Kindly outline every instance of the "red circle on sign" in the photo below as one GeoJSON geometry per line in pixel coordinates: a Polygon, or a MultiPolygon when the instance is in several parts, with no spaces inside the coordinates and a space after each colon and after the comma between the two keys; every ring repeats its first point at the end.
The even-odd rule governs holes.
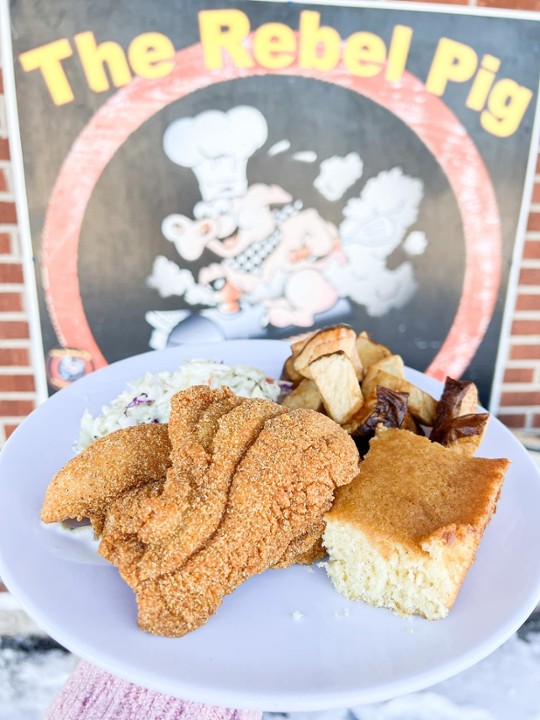
{"type": "MultiPolygon", "coordinates": [[[[465,269],[462,292],[455,318],[443,345],[427,370],[432,377],[444,379],[447,374],[458,378],[468,366],[485,334],[494,309],[501,278],[502,244],[498,207],[488,171],[472,140],[451,110],[436,96],[427,92],[423,83],[406,71],[399,82],[389,83],[380,77],[362,78],[353,75],[342,65],[324,72],[301,68],[295,63],[285,69],[271,72],[280,75],[295,75],[333,83],[365,96],[389,110],[415,132],[443,169],[457,200],[462,220],[465,240],[465,269]]],[[[267,75],[269,70],[257,65],[251,68],[239,68],[229,61],[218,71],[207,71],[200,43],[178,51],[173,72],[168,77],[152,80],[137,78],[110,98],[92,118],[76,140],[63,164],[55,184],[48,207],[43,232],[43,283],[50,315],[58,338],[63,345],[73,346],[90,353],[96,369],[107,364],[88,323],[81,298],[78,274],[78,249],[83,218],[94,189],[104,170],[120,146],[145,122],[168,105],[196,91],[214,84],[246,77],[267,75]]]]}

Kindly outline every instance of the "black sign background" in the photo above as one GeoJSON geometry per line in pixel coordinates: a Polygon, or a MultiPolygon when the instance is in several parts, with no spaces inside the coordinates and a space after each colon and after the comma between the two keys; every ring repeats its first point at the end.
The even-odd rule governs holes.
{"type": "MultiPolygon", "coordinates": [[[[461,295],[464,269],[464,235],[457,203],[442,168],[410,128],[384,108],[362,96],[316,79],[267,75],[215,84],[166,107],[142,126],[118,151],[98,182],[85,215],[79,246],[78,270],[84,309],[97,342],[109,362],[147,350],[151,330],[144,316],[150,310],[194,309],[177,298],[162,298],[144,283],[157,253],[179,262],[173,246],[161,236],[161,220],[171,212],[191,216],[200,195],[194,173],[171,163],[162,150],[162,134],[174,119],[193,116],[209,108],[226,111],[236,105],[254,105],[268,120],[268,140],[248,161],[248,182],[278,183],[308,207],[316,207],[323,218],[339,225],[346,202],[359,194],[369,178],[395,167],[424,182],[424,194],[417,221],[408,231],[423,230],[429,242],[425,253],[414,260],[418,292],[404,308],[391,310],[381,318],[371,317],[358,305],[343,320],[365,330],[403,355],[407,365],[426,370],[447,335],[461,295]],[[322,159],[356,150],[364,162],[363,176],[336,202],[328,202],[312,187],[322,159]],[[294,152],[316,150],[317,164],[293,161],[290,154],[268,155],[268,148],[286,136],[294,152]]],[[[443,35],[472,46],[479,56],[490,53],[500,58],[504,75],[536,91],[518,130],[508,138],[497,138],[481,128],[478,114],[464,106],[470,84],[450,84],[442,99],[464,126],[486,164],[496,195],[502,225],[503,249],[503,277],[495,309],[483,341],[464,375],[478,382],[484,403],[488,400],[501,330],[502,316],[531,146],[539,68],[540,36],[538,23],[504,17],[373,8],[347,8],[259,2],[117,2],[108,7],[65,0],[11,2],[13,52],[26,184],[45,354],[59,343],[46,307],[40,266],[42,228],[52,188],[64,160],[84,126],[116,89],[95,95],[89,88],[76,54],[63,63],[75,95],[75,102],[55,107],[39,72],[24,73],[17,58],[22,52],[91,29],[97,41],[114,40],[125,49],[140,32],[157,31],[169,37],[177,50],[200,41],[196,12],[204,8],[238,7],[249,15],[253,29],[268,21],[283,22],[297,29],[300,10],[311,9],[321,12],[321,24],[334,26],[344,38],[358,28],[376,33],[388,44],[395,24],[412,26],[414,33],[406,69],[424,82],[439,40],[443,35]]],[[[216,259],[208,251],[190,267],[194,273],[216,259]]],[[[296,328],[268,329],[267,337],[289,336],[296,328]]],[[[400,248],[388,260],[388,267],[397,267],[404,259],[400,248]]]]}

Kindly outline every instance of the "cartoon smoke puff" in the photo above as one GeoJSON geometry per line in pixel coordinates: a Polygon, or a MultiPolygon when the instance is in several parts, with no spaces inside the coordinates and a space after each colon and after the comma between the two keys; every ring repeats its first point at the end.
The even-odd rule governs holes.
{"type": "Polygon", "coordinates": [[[344,219],[339,228],[343,252],[346,258],[346,263],[333,261],[326,270],[326,276],[343,297],[348,297],[354,302],[365,307],[367,313],[372,316],[382,316],[392,309],[403,307],[415,293],[417,288],[412,262],[406,261],[394,269],[387,268],[387,261],[392,252],[401,245],[408,255],[418,255],[425,251],[427,243],[424,233],[415,230],[403,241],[408,228],[417,220],[420,203],[423,197],[423,185],[420,180],[403,175],[402,169],[398,167],[381,173],[367,182],[359,198],[349,200],[344,210],[344,219]]]}

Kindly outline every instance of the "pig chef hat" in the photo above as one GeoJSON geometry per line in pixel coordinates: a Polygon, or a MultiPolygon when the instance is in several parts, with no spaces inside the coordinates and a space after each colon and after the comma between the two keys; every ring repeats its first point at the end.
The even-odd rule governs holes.
{"type": "Polygon", "coordinates": [[[164,150],[169,159],[180,166],[191,168],[197,177],[203,201],[211,202],[221,198],[230,198],[242,196],[247,190],[247,162],[250,156],[266,142],[268,131],[266,120],[260,111],[251,106],[237,106],[226,112],[213,110],[205,111],[194,117],[176,120],[166,129],[163,139],[164,150]]]}

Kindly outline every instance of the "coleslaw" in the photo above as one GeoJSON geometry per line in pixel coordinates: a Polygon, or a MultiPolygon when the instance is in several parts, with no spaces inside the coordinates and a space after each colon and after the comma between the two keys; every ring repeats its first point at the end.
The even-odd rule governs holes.
{"type": "Polygon", "coordinates": [[[265,376],[261,370],[251,366],[243,365],[229,366],[217,361],[201,359],[185,361],[178,370],[171,372],[149,373],[129,383],[127,389],[102,408],[100,414],[95,417],[87,410],[81,419],[80,436],[74,448],[78,453],[95,440],[119,429],[138,424],[156,422],[167,423],[170,415],[170,402],[173,395],[195,385],[207,385],[212,388],[227,386],[238,395],[251,398],[260,398],[277,401],[281,391],[279,382],[265,376]]]}

